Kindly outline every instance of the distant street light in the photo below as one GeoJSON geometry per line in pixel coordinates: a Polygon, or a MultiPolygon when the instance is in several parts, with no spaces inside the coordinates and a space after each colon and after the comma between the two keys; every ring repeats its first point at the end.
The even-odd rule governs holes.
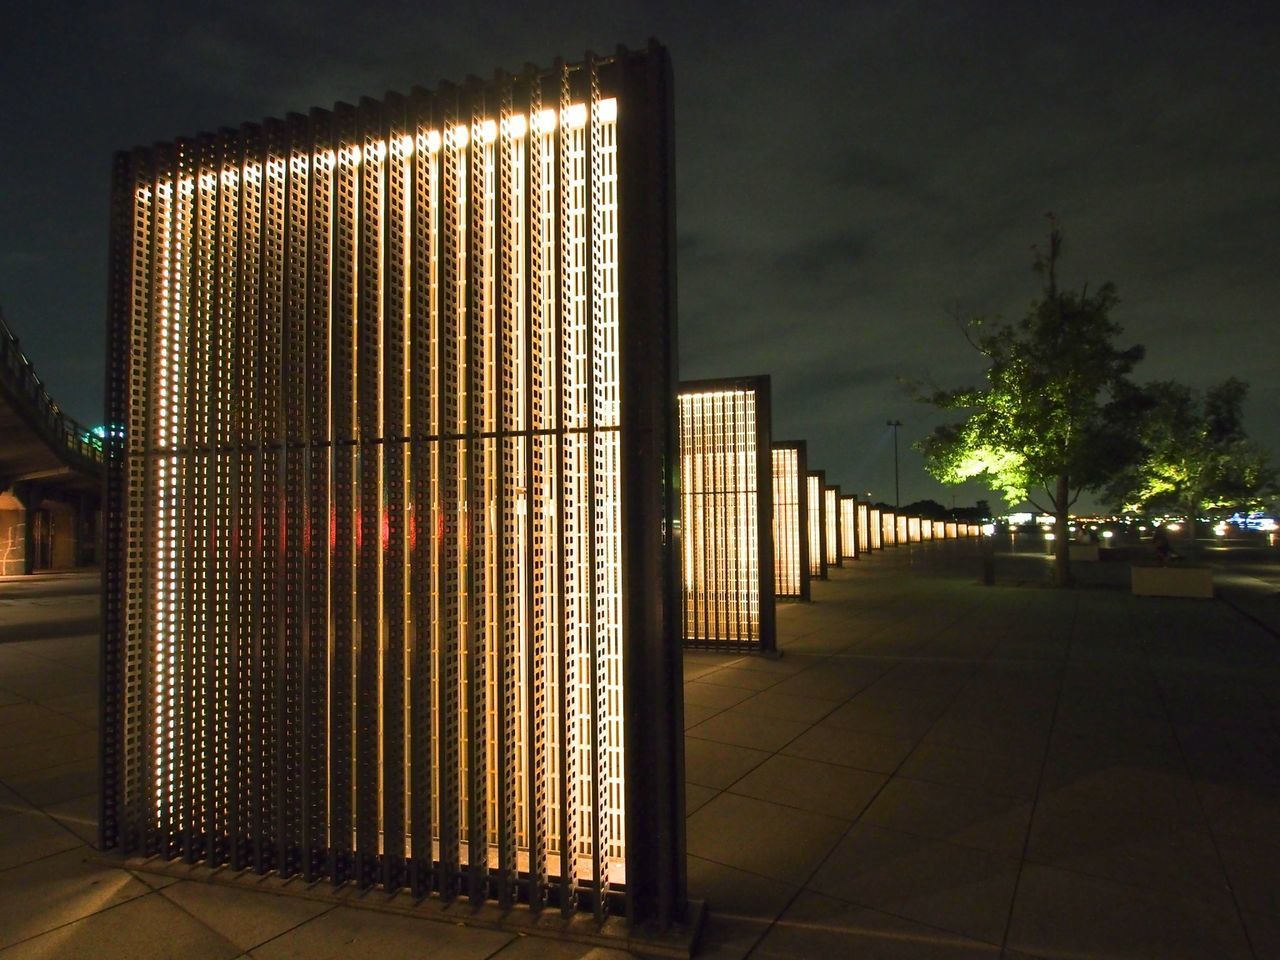
{"type": "Polygon", "coordinates": [[[899,477],[898,433],[899,428],[903,425],[901,421],[895,419],[886,421],[886,426],[893,428],[894,440],[894,459],[895,481],[895,510],[900,506],[899,477]]]}

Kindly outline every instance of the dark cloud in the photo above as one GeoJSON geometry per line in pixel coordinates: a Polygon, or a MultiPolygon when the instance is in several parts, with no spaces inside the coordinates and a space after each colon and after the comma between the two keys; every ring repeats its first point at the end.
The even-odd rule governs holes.
{"type": "Polygon", "coordinates": [[[0,66],[7,124],[0,152],[0,301],[58,401],[86,420],[100,415],[107,178],[111,150],[300,108],[582,53],[657,36],[671,47],[676,68],[682,373],[689,377],[772,372],[778,432],[810,439],[814,459],[849,484],[885,495],[893,480],[885,419],[902,419],[903,498],[951,498],[921,471],[908,445],[941,419],[901,390],[899,376],[950,385],[975,382],[982,368],[949,319],[949,309],[1017,317],[1036,293],[1029,248],[1044,232],[1043,213],[1056,210],[1067,229],[1066,279],[1071,283],[1117,281],[1126,335],[1149,348],[1140,376],[1180,378],[1201,386],[1235,372],[1253,383],[1248,425],[1280,451],[1275,354],[1280,208],[1274,170],[1280,139],[1277,13],[1274,4],[1104,3],[637,4],[603,0],[580,12],[509,3],[446,7],[419,4],[302,2],[166,5],[139,2],[35,4],[7,21],[0,66]]]}

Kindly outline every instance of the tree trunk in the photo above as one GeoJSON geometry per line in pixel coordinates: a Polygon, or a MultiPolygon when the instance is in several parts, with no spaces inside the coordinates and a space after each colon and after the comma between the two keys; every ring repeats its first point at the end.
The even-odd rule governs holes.
{"type": "Polygon", "coordinates": [[[1054,574],[1054,584],[1059,587],[1070,587],[1073,583],[1069,559],[1069,477],[1064,474],[1057,477],[1056,492],[1053,505],[1055,509],[1054,574]]]}

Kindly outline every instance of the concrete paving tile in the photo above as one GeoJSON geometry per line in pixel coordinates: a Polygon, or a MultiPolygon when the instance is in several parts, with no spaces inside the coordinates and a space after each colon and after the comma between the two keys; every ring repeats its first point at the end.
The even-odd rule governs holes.
{"type": "Polygon", "coordinates": [[[1051,867],[1029,864],[1024,867],[1013,909],[1007,945],[1034,956],[1156,958],[1163,960],[1248,960],[1252,955],[1237,913],[1199,901],[1078,874],[1051,867]]]}
{"type": "Polygon", "coordinates": [[[1040,805],[1033,818],[1026,856],[1030,861],[1230,906],[1230,891],[1216,850],[1207,829],[1156,822],[1092,820],[1069,810],[1062,811],[1049,804],[1040,805]]]}
{"type": "Polygon", "coordinates": [[[699,676],[698,680],[719,685],[737,687],[744,689],[758,691],[774,686],[781,678],[775,673],[753,669],[748,664],[744,666],[734,665],[722,667],[699,676]]]}
{"type": "Polygon", "coordinates": [[[64,957],[93,957],[97,960],[143,960],[149,958],[180,958],[184,960],[233,960],[243,954],[240,949],[154,892],[122,905],[100,912],[19,944],[6,952],[5,956],[27,960],[51,960],[64,957]]]}
{"type": "Polygon", "coordinates": [[[690,736],[685,737],[686,782],[720,790],[727,787],[771,756],[768,752],[690,736]]]}
{"type": "Polygon", "coordinates": [[[734,793],[851,821],[858,816],[887,779],[884,775],[782,754],[772,756],[729,788],[734,793]]]}
{"type": "Polygon", "coordinates": [[[515,939],[513,934],[474,928],[350,907],[338,907],[276,938],[253,951],[254,960],[347,960],[351,957],[371,957],[430,956],[431,960],[484,960],[515,939]]]}
{"type": "Polygon", "coordinates": [[[833,727],[820,722],[783,748],[782,753],[877,772],[892,773],[910,753],[916,744],[915,740],[882,736],[833,727]]]}
{"type": "Polygon", "coordinates": [[[0,742],[0,778],[26,775],[73,761],[96,758],[99,747],[99,738],[97,732],[80,726],[76,733],[46,741],[34,742],[15,740],[5,736],[0,742]]]}
{"type": "Polygon", "coordinates": [[[720,712],[720,708],[702,706],[694,704],[684,704],[684,729],[688,730],[720,712]]]}
{"type": "Polygon", "coordinates": [[[1019,861],[1015,858],[859,823],[842,839],[808,886],[815,891],[997,945],[1001,943],[1019,872],[1019,861]]]}
{"type": "Polygon", "coordinates": [[[1202,803],[1213,834],[1217,839],[1274,841],[1280,834],[1280,790],[1269,785],[1209,781],[1197,778],[1192,782],[1202,803]]]}
{"type": "Polygon", "coordinates": [[[691,898],[705,900],[708,906],[708,913],[696,956],[700,959],[713,958],[720,960],[745,957],[799,891],[798,886],[753,874],[691,855],[687,860],[688,885],[691,898]]]}
{"type": "Polygon", "coordinates": [[[98,785],[98,760],[94,757],[76,760],[30,773],[5,777],[5,782],[14,790],[37,806],[47,806],[86,795],[95,791],[98,785]]]}
{"type": "Polygon", "coordinates": [[[1231,886],[1242,909],[1280,917],[1280,836],[1273,836],[1270,842],[1219,841],[1218,848],[1231,886]]]}
{"type": "Polygon", "coordinates": [[[1008,797],[1030,799],[1034,797],[1041,772],[1041,761],[1034,756],[1001,754],[929,742],[918,745],[899,770],[900,775],[914,779],[940,783],[1008,797]]]}
{"type": "Polygon", "coordinates": [[[718,794],[719,790],[691,782],[686,779],[685,788],[685,812],[686,818],[718,794]]]}
{"type": "Polygon", "coordinates": [[[690,650],[683,654],[683,680],[687,682],[737,661],[742,658],[726,658],[724,654],[690,650]]]}
{"type": "Polygon", "coordinates": [[[73,833],[88,845],[96,845],[98,830],[98,795],[96,791],[91,794],[47,806],[43,810],[65,828],[73,833]]]}
{"type": "Polygon", "coordinates": [[[999,960],[999,947],[974,941],[943,930],[811,892],[805,891],[776,923],[751,957],[763,960],[812,960],[816,958],[857,958],[861,960],[999,960]]]}
{"type": "Polygon", "coordinates": [[[815,723],[835,708],[834,703],[813,697],[805,697],[779,692],[778,686],[755,694],[741,703],[741,709],[752,711],[762,716],[786,719],[809,724],[815,723]]]}
{"type": "Polygon", "coordinates": [[[7,870],[64,851],[83,846],[82,839],[60,823],[39,810],[28,809],[0,818],[0,870],[7,870]]]}
{"type": "Polygon", "coordinates": [[[1004,754],[1026,758],[1043,757],[1050,737],[1051,724],[1043,715],[1034,718],[1013,714],[1001,715],[998,710],[991,708],[981,714],[950,712],[937,718],[924,737],[927,742],[1004,754]]]}
{"type": "Polygon", "coordinates": [[[1099,824],[1135,824],[1154,823],[1200,827],[1205,823],[1191,780],[1182,775],[1131,767],[1107,767],[1055,784],[1047,777],[1041,788],[1037,814],[1059,821],[1074,817],[1082,823],[1099,824]]]}
{"type": "Polygon", "coordinates": [[[786,678],[775,687],[776,692],[792,696],[840,702],[847,700],[868,687],[884,672],[883,667],[876,663],[867,663],[839,658],[834,659],[786,678]]]}
{"type": "Polygon", "coordinates": [[[802,884],[847,828],[847,821],[723,792],[687,819],[687,851],[692,855],[792,884],[802,884]]]}
{"type": "Polygon", "coordinates": [[[834,728],[898,739],[916,741],[926,734],[934,722],[934,715],[920,711],[905,709],[887,710],[877,704],[858,697],[841,706],[822,722],[826,725],[834,728]]]}
{"type": "Polygon", "coordinates": [[[1245,926],[1256,957],[1261,959],[1280,957],[1280,916],[1245,912],[1244,917],[1245,926]]]}
{"type": "MultiPolygon", "coordinates": [[[[26,743],[33,744],[44,743],[84,731],[86,727],[67,716],[48,709],[36,704],[22,704],[23,711],[30,713],[28,717],[6,724],[3,733],[5,740],[10,743],[26,743]]],[[[17,706],[3,709],[17,709],[17,706]]]]}
{"type": "Polygon", "coordinates": [[[686,706],[693,705],[723,709],[730,707],[747,699],[753,695],[752,690],[738,686],[731,686],[699,680],[684,682],[684,702],[686,706]]]}
{"type": "Polygon", "coordinates": [[[776,751],[808,728],[809,724],[756,713],[746,703],[724,711],[690,729],[687,735],[761,750],[776,751]]]}
{"type": "Polygon", "coordinates": [[[27,864],[21,868],[0,872],[0,948],[25,940],[150,892],[151,888],[121,869],[91,861],[85,848],[80,847],[27,864]]]}
{"type": "Polygon", "coordinates": [[[1030,802],[894,776],[863,814],[863,821],[887,828],[1017,857],[1022,853],[1031,811],[1030,802]]]}
{"type": "Polygon", "coordinates": [[[509,944],[493,955],[492,960],[638,960],[637,955],[625,951],[572,942],[558,941],[541,937],[518,935],[509,944]]]}
{"type": "Polygon", "coordinates": [[[243,951],[247,951],[331,909],[331,905],[290,895],[243,889],[219,884],[182,881],[163,888],[160,895],[172,902],[243,951]]]}

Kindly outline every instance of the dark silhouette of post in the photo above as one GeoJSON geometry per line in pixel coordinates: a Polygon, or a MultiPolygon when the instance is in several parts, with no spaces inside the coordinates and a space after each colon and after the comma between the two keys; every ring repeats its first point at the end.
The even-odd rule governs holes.
{"type": "Polygon", "coordinates": [[[903,424],[897,419],[886,421],[886,425],[893,428],[894,442],[895,493],[895,499],[894,504],[896,509],[900,507],[899,476],[898,437],[898,430],[903,424]]]}

